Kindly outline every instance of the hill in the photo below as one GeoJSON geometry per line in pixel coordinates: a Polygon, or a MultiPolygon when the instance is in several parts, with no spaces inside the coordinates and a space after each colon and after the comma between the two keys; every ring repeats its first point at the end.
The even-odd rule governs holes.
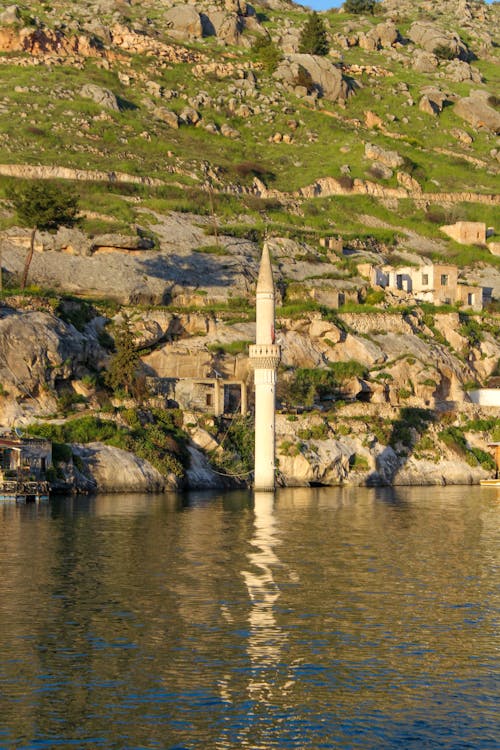
{"type": "MultiPolygon", "coordinates": [[[[304,52],[301,35],[311,11],[281,0],[252,5],[238,0],[194,4],[114,1],[11,4],[0,0],[0,223],[4,292],[0,319],[4,358],[0,360],[2,423],[8,425],[78,407],[73,394],[95,414],[110,399],[101,375],[109,365],[111,321],[130,317],[144,376],[171,379],[181,370],[190,377],[209,377],[215,370],[244,382],[250,377],[244,344],[253,338],[251,312],[260,243],[266,238],[271,243],[280,298],[280,328],[286,350],[280,399],[285,408],[308,406],[297,383],[311,371],[337,372],[337,381],[312,394],[312,404],[326,409],[322,394],[342,401],[354,399],[397,424],[400,409],[469,410],[468,390],[487,385],[498,375],[500,274],[497,183],[500,161],[498,79],[498,5],[472,1],[403,3],[384,0],[366,15],[331,10],[320,15],[330,50],[325,56],[304,52]],[[29,290],[18,290],[31,230],[20,226],[9,194],[13,187],[45,179],[76,192],[83,217],[78,228],[36,234],[29,290]],[[429,284],[419,297],[413,290],[429,274],[445,280],[452,292],[429,284]],[[30,369],[20,366],[29,351],[30,369]],[[75,346],[63,355],[68,337],[75,346]],[[339,374],[339,363],[354,364],[339,374]]],[[[340,481],[364,446],[362,438],[345,450],[334,478],[340,481]]],[[[414,431],[406,449],[418,442],[414,431]]],[[[392,444],[407,456],[397,439],[392,444]]]]}

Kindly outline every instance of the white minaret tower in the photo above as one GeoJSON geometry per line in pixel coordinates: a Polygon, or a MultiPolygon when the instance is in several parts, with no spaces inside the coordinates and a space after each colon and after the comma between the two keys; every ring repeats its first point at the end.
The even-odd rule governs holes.
{"type": "Polygon", "coordinates": [[[255,456],[254,485],[256,491],[273,491],[275,487],[275,405],[276,373],[280,358],[280,347],[275,342],[275,298],[271,264],[267,243],[264,243],[256,291],[256,344],[249,347],[249,355],[254,371],[255,393],[255,456]]]}

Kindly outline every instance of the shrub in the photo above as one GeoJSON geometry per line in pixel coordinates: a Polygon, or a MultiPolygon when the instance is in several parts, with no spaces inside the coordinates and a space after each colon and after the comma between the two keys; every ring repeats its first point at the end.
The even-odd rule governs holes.
{"type": "Polygon", "coordinates": [[[337,178],[337,181],[340,186],[341,187],[346,190],[352,190],[353,186],[354,186],[354,182],[353,178],[348,175],[342,175],[337,178]]]}
{"type": "Polygon", "coordinates": [[[211,344],[207,346],[208,350],[218,355],[228,354],[231,355],[235,355],[247,352],[249,345],[253,342],[245,340],[241,340],[224,344],[220,343],[211,344]]]}
{"type": "Polygon", "coordinates": [[[293,457],[298,455],[300,452],[301,443],[297,444],[289,440],[283,440],[280,445],[279,449],[282,454],[287,455],[293,457]]]}
{"type": "Polygon", "coordinates": [[[79,300],[71,298],[63,298],[59,303],[55,311],[58,316],[65,322],[72,325],[80,331],[83,331],[84,327],[95,317],[96,313],[92,306],[83,300],[79,300]]]}
{"type": "Polygon", "coordinates": [[[55,442],[52,446],[52,456],[54,463],[62,462],[67,463],[71,461],[72,455],[72,451],[70,446],[64,443],[55,442]]]}
{"type": "Polygon", "coordinates": [[[275,71],[282,56],[280,49],[276,46],[270,37],[263,35],[259,35],[256,39],[252,46],[252,50],[258,57],[264,68],[268,73],[272,73],[275,71]]]}
{"type": "Polygon", "coordinates": [[[367,374],[367,368],[361,363],[355,360],[347,360],[349,361],[330,362],[329,367],[334,375],[337,382],[341,383],[354,377],[364,378],[367,374]]]}
{"type": "Polygon", "coordinates": [[[297,436],[302,440],[326,440],[328,437],[328,428],[325,422],[308,428],[301,429],[297,431],[297,436]]]}
{"type": "Polygon", "coordinates": [[[350,457],[349,463],[351,468],[358,471],[365,471],[369,469],[369,465],[368,461],[365,457],[358,454],[355,454],[350,457]]]}
{"type": "Polygon", "coordinates": [[[343,7],[344,11],[348,13],[355,14],[365,14],[367,13],[374,14],[376,4],[376,0],[345,0],[343,7]]]}
{"type": "Polygon", "coordinates": [[[223,246],[215,244],[209,244],[211,245],[206,245],[194,248],[194,252],[212,255],[216,255],[220,256],[229,254],[227,248],[223,246]]]}
{"type": "Polygon", "coordinates": [[[273,180],[275,176],[273,172],[263,165],[257,162],[245,161],[235,165],[235,172],[241,177],[255,176],[263,180],[267,179],[269,180],[273,180]]]}
{"type": "Polygon", "coordinates": [[[303,66],[299,65],[297,74],[295,76],[293,82],[295,86],[301,86],[306,88],[307,92],[311,93],[315,88],[313,80],[310,74],[303,66]]]}
{"type": "Polygon", "coordinates": [[[439,44],[434,48],[433,52],[439,59],[446,60],[452,60],[456,57],[456,53],[454,51],[449,45],[445,44],[439,44]]]}

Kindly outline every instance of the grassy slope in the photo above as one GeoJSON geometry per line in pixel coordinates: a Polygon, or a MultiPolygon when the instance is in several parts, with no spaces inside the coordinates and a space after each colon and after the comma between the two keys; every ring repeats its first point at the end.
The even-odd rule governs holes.
{"type": "MultiPolygon", "coordinates": [[[[364,143],[368,141],[398,151],[407,161],[407,166],[426,191],[456,191],[495,192],[498,176],[492,169],[475,167],[460,157],[472,155],[490,165],[495,139],[488,132],[474,132],[447,107],[437,120],[413,107],[402,106],[405,99],[396,89],[398,82],[407,82],[412,98],[418,103],[422,86],[436,83],[451,93],[465,96],[472,87],[413,72],[406,64],[392,60],[383,52],[366,52],[357,47],[341,52],[345,62],[384,67],[394,74],[386,79],[364,75],[359,80],[361,86],[343,111],[335,104],[322,102],[323,109],[314,110],[289,94],[269,108],[269,118],[257,114],[245,119],[231,115],[223,108],[201,110],[204,121],[227,122],[241,132],[236,141],[186,125],[175,131],[153,118],[143,99],[147,96],[142,80],[153,80],[188,97],[203,89],[213,97],[230,97],[231,79],[195,78],[191,65],[183,64],[158,69],[153,58],[136,56],[113,64],[111,71],[103,69],[95,60],[86,60],[82,71],[68,65],[22,67],[4,62],[1,67],[0,98],[5,114],[0,120],[0,162],[59,165],[90,169],[105,169],[158,177],[169,183],[196,185],[202,160],[220,168],[224,182],[248,182],[237,166],[250,161],[265,173],[269,186],[289,191],[311,183],[320,176],[339,176],[341,165],[349,164],[352,177],[368,178],[369,163],[364,157],[364,143]],[[79,93],[83,84],[90,81],[113,91],[126,104],[120,112],[105,111],[79,93]],[[364,127],[364,113],[369,109],[380,116],[397,139],[364,127]],[[275,132],[290,132],[287,124],[291,117],[301,122],[292,144],[267,142],[275,132]],[[474,135],[472,147],[461,146],[449,134],[451,128],[460,127],[474,135]],[[136,73],[132,86],[124,86],[117,75],[120,69],[136,73]],[[397,116],[393,122],[386,119],[388,113],[397,116]],[[294,113],[283,113],[285,103],[294,113]],[[438,153],[437,149],[448,149],[452,154],[438,153]]],[[[319,232],[367,233],[359,214],[375,215],[395,231],[402,225],[432,237],[442,238],[436,226],[409,202],[401,202],[397,214],[365,196],[316,200],[303,206],[308,225],[319,232]]],[[[99,210],[114,217],[116,229],[138,218],[133,207],[103,186],[80,187],[83,208],[93,209],[98,195],[99,210]]],[[[257,218],[265,208],[270,223],[300,226],[305,221],[251,200],[219,198],[215,209],[227,220],[242,210],[257,218]]],[[[148,2],[128,7],[120,22],[153,29],[159,39],[168,42],[158,3],[148,2]],[[153,23],[145,26],[146,14],[153,23]]],[[[244,65],[257,62],[251,49],[224,49],[213,38],[189,45],[210,59],[244,65]]],[[[152,208],[206,208],[206,200],[198,200],[195,190],[181,192],[175,187],[151,192],[152,208]]],[[[34,3],[22,10],[25,16],[36,15],[53,26],[54,17],[65,18],[70,26],[82,15],[84,6],[69,6],[59,0],[50,5],[34,3]]],[[[496,210],[485,206],[463,205],[444,210],[443,220],[474,219],[494,224],[496,210]]],[[[264,25],[272,32],[288,18],[299,27],[306,15],[299,10],[273,11],[266,8],[264,25]]],[[[382,19],[375,17],[351,19],[346,14],[328,13],[327,17],[332,33],[343,30],[349,21],[365,30],[382,19]]],[[[499,68],[489,59],[474,63],[483,73],[490,91],[499,68]]],[[[273,80],[257,66],[258,90],[265,95],[276,91],[273,80]]],[[[188,104],[185,97],[156,103],[179,112],[188,104]]],[[[456,244],[449,240],[450,253],[460,258],[456,244]]],[[[390,230],[369,230],[384,239],[390,230]]],[[[395,186],[395,177],[380,184],[395,186]]],[[[401,22],[403,32],[412,19],[401,22]]],[[[149,191],[135,191],[144,199],[149,191]]],[[[104,14],[103,23],[111,22],[104,14]]]]}

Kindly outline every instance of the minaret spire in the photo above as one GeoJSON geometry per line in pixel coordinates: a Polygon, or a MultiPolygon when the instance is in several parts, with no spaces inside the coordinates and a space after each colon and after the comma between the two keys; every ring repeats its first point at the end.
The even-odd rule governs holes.
{"type": "Polygon", "coordinates": [[[256,490],[273,491],[275,486],[275,407],[276,373],[280,358],[280,346],[275,344],[275,293],[268,245],[266,241],[263,247],[256,292],[256,344],[250,346],[250,359],[254,370],[255,392],[255,460],[254,485],[256,490]]]}

